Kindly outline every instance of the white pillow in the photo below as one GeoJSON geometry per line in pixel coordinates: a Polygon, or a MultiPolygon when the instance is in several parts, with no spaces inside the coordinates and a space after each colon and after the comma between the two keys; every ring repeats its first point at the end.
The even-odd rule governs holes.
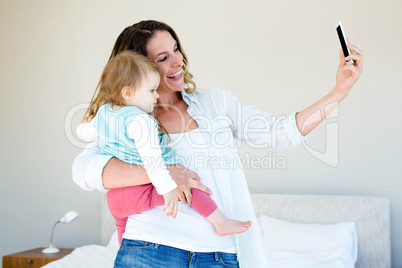
{"type": "Polygon", "coordinates": [[[354,222],[349,222],[333,224],[309,224],[295,223],[283,220],[275,219],[261,214],[260,218],[260,222],[263,234],[263,239],[264,245],[267,251],[272,252],[278,251],[282,252],[303,253],[316,253],[340,247],[344,248],[344,254],[345,261],[353,266],[357,259],[357,254],[358,248],[356,230],[354,222]]]}
{"type": "Polygon", "coordinates": [[[120,247],[118,242],[118,238],[117,231],[115,231],[112,235],[109,241],[109,243],[105,246],[108,248],[112,249],[116,251],[118,251],[120,247]]]}
{"type": "Polygon", "coordinates": [[[348,267],[345,263],[343,256],[344,252],[344,248],[339,247],[328,250],[318,252],[310,253],[279,252],[267,252],[268,268],[325,268],[340,268],[353,267],[353,265],[348,267]]]}

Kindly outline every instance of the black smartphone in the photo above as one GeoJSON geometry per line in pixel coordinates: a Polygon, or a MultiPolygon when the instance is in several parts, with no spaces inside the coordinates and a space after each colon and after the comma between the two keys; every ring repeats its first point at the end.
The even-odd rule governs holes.
{"type": "MultiPolygon", "coordinates": [[[[348,43],[341,21],[338,21],[337,26],[336,24],[336,29],[340,42],[343,52],[345,57],[349,56],[351,53],[347,46],[348,43]]],[[[354,64],[354,61],[352,60],[350,60],[346,62],[348,65],[354,64]]]]}

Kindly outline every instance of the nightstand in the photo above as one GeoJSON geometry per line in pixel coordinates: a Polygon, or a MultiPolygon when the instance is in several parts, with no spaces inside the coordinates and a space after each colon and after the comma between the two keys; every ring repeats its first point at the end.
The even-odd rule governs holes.
{"type": "Polygon", "coordinates": [[[30,250],[21,252],[4,256],[3,257],[3,268],[37,268],[45,265],[51,262],[62,258],[67,255],[71,253],[74,249],[64,248],[60,248],[60,252],[56,253],[48,254],[41,253],[44,248],[37,248],[30,250]]]}

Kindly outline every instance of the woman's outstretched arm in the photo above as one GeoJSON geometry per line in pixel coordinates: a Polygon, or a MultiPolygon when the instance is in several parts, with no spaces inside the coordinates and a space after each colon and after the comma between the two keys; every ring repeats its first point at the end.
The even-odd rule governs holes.
{"type": "Polygon", "coordinates": [[[296,123],[300,133],[304,136],[308,134],[324,120],[328,115],[349,93],[353,86],[360,77],[363,69],[363,55],[361,50],[355,46],[348,44],[348,48],[352,51],[352,54],[345,58],[341,50],[340,55],[340,62],[336,76],[336,85],[327,95],[317,102],[296,114],[296,123]],[[346,65],[346,60],[354,59],[354,65],[346,65]]]}

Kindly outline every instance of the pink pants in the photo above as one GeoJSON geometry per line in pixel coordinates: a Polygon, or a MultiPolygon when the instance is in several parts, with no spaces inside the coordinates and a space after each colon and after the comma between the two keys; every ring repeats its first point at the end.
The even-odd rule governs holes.
{"type": "MultiPolygon", "coordinates": [[[[151,183],[143,185],[123,188],[110,189],[107,194],[107,200],[110,211],[116,222],[119,244],[121,244],[122,236],[125,232],[126,222],[129,216],[148,210],[156,206],[164,205],[164,200],[163,196],[158,194],[154,186],[151,183]]],[[[217,206],[210,196],[204,192],[193,187],[191,190],[192,196],[192,201],[194,209],[204,217],[208,216],[217,209],[217,206]]]]}

